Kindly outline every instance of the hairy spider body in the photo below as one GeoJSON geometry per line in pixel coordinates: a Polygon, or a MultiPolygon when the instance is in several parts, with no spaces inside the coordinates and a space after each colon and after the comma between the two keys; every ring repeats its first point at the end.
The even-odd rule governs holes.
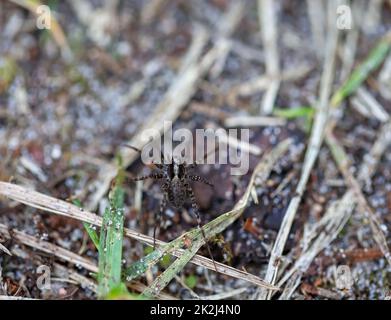
{"type": "MultiPolygon", "coordinates": [[[[201,182],[213,187],[213,185],[201,176],[189,174],[189,171],[194,168],[196,164],[187,165],[186,163],[182,163],[177,159],[175,157],[171,159],[171,163],[165,163],[163,154],[161,154],[161,164],[153,163],[157,169],[157,173],[152,173],[148,175],[134,178],[132,180],[136,181],[145,180],[149,178],[157,180],[162,180],[161,188],[163,192],[163,198],[161,201],[159,214],[157,217],[153,235],[155,248],[156,236],[156,230],[158,226],[160,226],[161,217],[167,205],[168,204],[177,209],[183,209],[188,198],[190,200],[193,212],[197,220],[198,227],[201,231],[204,241],[207,246],[209,254],[217,271],[217,268],[205,235],[204,231],[201,226],[201,220],[199,212],[199,208],[196,201],[193,190],[191,187],[191,181],[201,182]]],[[[126,146],[140,153],[140,150],[127,144],[126,146]]]]}
{"type": "Polygon", "coordinates": [[[190,180],[197,179],[198,176],[192,175],[188,175],[186,165],[180,163],[174,158],[171,164],[163,164],[161,169],[165,177],[164,181],[162,185],[162,189],[167,197],[168,203],[177,209],[182,209],[185,205],[186,200],[189,196],[191,201],[192,194],[192,190],[189,190],[190,186],[190,180]]]}

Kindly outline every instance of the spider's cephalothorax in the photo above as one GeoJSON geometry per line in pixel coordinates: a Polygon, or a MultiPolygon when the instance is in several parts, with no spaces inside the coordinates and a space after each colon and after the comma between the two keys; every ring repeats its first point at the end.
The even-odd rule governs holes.
{"type": "Polygon", "coordinates": [[[196,204],[194,196],[193,191],[190,184],[191,181],[199,181],[212,186],[212,184],[207,181],[200,176],[194,175],[187,173],[196,165],[186,165],[185,163],[181,163],[177,158],[173,158],[172,163],[168,164],[157,165],[158,169],[162,170],[163,178],[162,189],[166,197],[166,201],[174,207],[178,209],[183,208],[187,199],[191,201],[193,208],[193,210],[197,211],[196,214],[198,214],[198,206],[196,204]]]}
{"type": "MultiPolygon", "coordinates": [[[[144,180],[149,178],[162,181],[161,188],[163,192],[163,198],[161,202],[159,214],[154,229],[154,248],[155,246],[156,229],[160,224],[161,217],[167,205],[167,203],[178,209],[183,208],[187,199],[189,199],[195,216],[208,250],[214,264],[213,256],[207,243],[204,231],[201,227],[201,221],[198,206],[195,199],[194,193],[191,187],[191,181],[201,182],[213,187],[213,185],[201,176],[190,174],[189,173],[196,165],[195,163],[188,165],[185,163],[174,157],[170,163],[165,163],[163,153],[162,155],[160,164],[153,163],[157,169],[157,173],[152,173],[148,175],[134,178],[132,180],[137,181],[144,180]]],[[[125,145],[140,153],[140,150],[130,145],[125,145]]]]}

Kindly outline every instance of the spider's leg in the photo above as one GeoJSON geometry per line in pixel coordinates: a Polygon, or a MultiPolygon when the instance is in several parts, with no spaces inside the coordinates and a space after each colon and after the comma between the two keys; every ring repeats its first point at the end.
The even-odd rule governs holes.
{"type": "MultiPolygon", "coordinates": [[[[127,144],[122,144],[122,146],[127,147],[141,154],[142,152],[141,150],[131,145],[127,144]]],[[[161,152],[161,157],[162,163],[160,164],[156,163],[152,161],[152,164],[158,168],[161,169],[163,168],[163,163],[164,163],[163,159],[163,155],[161,152]]]]}
{"type": "Polygon", "coordinates": [[[169,179],[166,178],[164,182],[161,184],[161,188],[165,195],[166,197],[168,192],[169,186],[169,179]]]}
{"type": "Polygon", "coordinates": [[[204,178],[200,176],[196,175],[187,175],[186,177],[191,180],[193,181],[200,182],[201,182],[210,186],[213,187],[214,185],[210,182],[204,178]]]}
{"type": "Polygon", "coordinates": [[[199,160],[195,159],[193,163],[188,165],[188,167],[187,165],[188,170],[192,170],[193,169],[199,165],[205,164],[209,164],[208,163],[204,161],[206,160],[207,161],[208,156],[210,152],[204,152],[204,154],[203,158],[199,160]]]}
{"type": "Polygon", "coordinates": [[[159,169],[164,169],[164,165],[166,164],[164,155],[162,151],[160,150],[161,157],[160,162],[161,160],[161,163],[157,163],[153,161],[152,160],[152,164],[158,168],[159,169]]]}
{"type": "Polygon", "coordinates": [[[213,263],[216,271],[217,273],[217,267],[214,259],[209,245],[207,241],[205,233],[201,225],[201,218],[199,213],[199,209],[192,189],[190,185],[189,184],[185,184],[187,191],[191,201],[192,208],[197,220],[197,226],[200,230],[204,241],[207,247],[208,252],[213,263]]]}
{"type": "Polygon", "coordinates": [[[162,200],[161,200],[159,213],[155,222],[155,224],[153,234],[153,248],[155,251],[156,245],[156,233],[158,226],[160,230],[161,219],[167,204],[167,200],[165,194],[162,200]]]}
{"type": "Polygon", "coordinates": [[[141,150],[129,144],[121,144],[122,146],[127,147],[139,153],[141,153],[141,150]]]}
{"type": "Polygon", "coordinates": [[[147,178],[156,179],[161,179],[165,176],[162,174],[157,174],[153,173],[148,175],[137,177],[131,178],[131,180],[135,181],[139,181],[149,179],[147,178]]]}
{"type": "Polygon", "coordinates": [[[163,169],[163,164],[159,164],[154,162],[152,162],[153,165],[159,169],[163,169]]]}
{"type": "Polygon", "coordinates": [[[187,168],[190,170],[195,169],[193,168],[197,167],[198,164],[194,162],[194,163],[187,165],[187,168]]]}

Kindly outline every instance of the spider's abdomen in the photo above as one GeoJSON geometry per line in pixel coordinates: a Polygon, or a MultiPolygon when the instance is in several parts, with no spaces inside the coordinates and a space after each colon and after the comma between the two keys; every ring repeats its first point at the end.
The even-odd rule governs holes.
{"type": "Polygon", "coordinates": [[[184,204],[185,198],[185,189],[182,185],[181,181],[177,178],[175,177],[172,181],[168,199],[171,204],[175,207],[178,208],[182,208],[184,204]]]}

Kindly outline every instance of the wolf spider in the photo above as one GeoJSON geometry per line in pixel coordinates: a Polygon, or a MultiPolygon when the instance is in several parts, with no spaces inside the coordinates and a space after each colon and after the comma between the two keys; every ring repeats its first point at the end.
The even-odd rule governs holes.
{"type": "MultiPolygon", "coordinates": [[[[155,223],[153,234],[154,244],[154,249],[156,245],[156,232],[158,225],[160,228],[161,218],[167,205],[168,204],[177,209],[183,209],[188,196],[190,200],[193,212],[197,220],[197,226],[200,230],[210,256],[216,270],[217,272],[217,268],[211,251],[207,241],[205,233],[201,225],[201,219],[198,206],[192,189],[190,183],[191,181],[200,182],[213,187],[213,184],[202,177],[197,175],[189,174],[189,171],[193,169],[198,164],[194,163],[189,165],[185,163],[181,163],[173,156],[171,163],[167,164],[165,163],[163,153],[161,153],[161,164],[152,163],[158,170],[158,172],[149,174],[147,175],[133,178],[130,180],[139,181],[149,179],[162,180],[161,189],[163,192],[163,198],[161,201],[159,214],[155,223]]],[[[140,153],[141,153],[141,150],[130,145],[124,145],[140,153]]]]}

